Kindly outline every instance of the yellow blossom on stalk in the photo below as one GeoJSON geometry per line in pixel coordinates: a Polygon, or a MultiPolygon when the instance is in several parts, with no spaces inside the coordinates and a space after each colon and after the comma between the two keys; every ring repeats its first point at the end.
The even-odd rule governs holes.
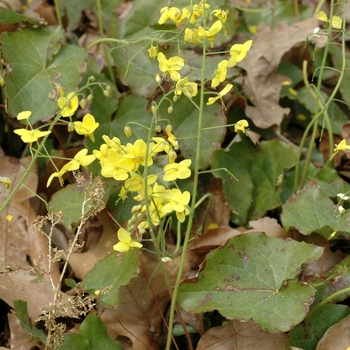
{"type": "Polygon", "coordinates": [[[74,122],[74,127],[76,132],[80,135],[88,136],[91,140],[93,143],[95,140],[93,135],[95,130],[98,128],[99,124],[100,123],[96,122],[94,116],[90,114],[86,114],[83,118],[82,122],[78,121],[74,122]]]}
{"type": "Polygon", "coordinates": [[[222,29],[222,22],[219,20],[218,20],[211,26],[209,30],[206,30],[201,26],[198,27],[198,37],[201,38],[206,38],[209,40],[211,48],[212,47],[214,46],[214,38],[217,33],[222,29]]]}
{"type": "Polygon", "coordinates": [[[57,177],[61,186],[63,186],[64,183],[63,176],[67,171],[62,168],[60,171],[52,173],[49,178],[47,182],[47,187],[49,187],[52,181],[55,177],[57,177]]]}
{"type": "Polygon", "coordinates": [[[10,178],[6,177],[0,176],[0,182],[3,183],[7,191],[10,188],[11,182],[10,178]]]}
{"type": "Polygon", "coordinates": [[[77,153],[72,160],[65,164],[62,168],[62,170],[67,171],[72,171],[77,170],[82,166],[86,167],[87,166],[91,164],[96,158],[95,154],[87,155],[88,151],[88,149],[84,148],[77,153]]]}
{"type": "Polygon", "coordinates": [[[118,181],[122,181],[125,180],[129,177],[129,173],[134,169],[134,163],[132,159],[124,158],[119,152],[114,152],[110,154],[105,158],[102,158],[100,162],[101,164],[101,175],[107,178],[113,178],[118,181]]]}
{"type": "Polygon", "coordinates": [[[24,111],[20,112],[17,116],[17,120],[25,120],[29,119],[30,115],[31,117],[32,112],[30,111],[24,111]]]}
{"type": "Polygon", "coordinates": [[[208,100],[207,105],[210,105],[217,101],[217,100],[222,98],[225,95],[232,89],[233,85],[231,84],[227,84],[221,92],[215,97],[210,97],[208,100]]]}
{"type": "Polygon", "coordinates": [[[170,145],[169,144],[164,138],[160,137],[153,137],[152,139],[155,143],[155,144],[153,148],[153,153],[159,153],[164,151],[167,153],[168,153],[170,149],[170,145]]]}
{"type": "Polygon", "coordinates": [[[162,207],[161,212],[167,214],[171,213],[171,212],[175,211],[177,218],[180,222],[184,222],[185,218],[185,216],[189,214],[189,211],[188,204],[190,200],[190,194],[187,190],[182,193],[179,189],[174,189],[168,190],[167,196],[167,200],[170,201],[162,207]]]}
{"type": "MultiPolygon", "coordinates": [[[[342,18],[338,16],[333,16],[331,20],[331,26],[336,29],[341,29],[342,27],[342,18]]],[[[329,23],[329,21],[328,17],[324,11],[319,11],[321,12],[318,12],[317,16],[316,16],[319,20],[324,22],[329,23]]]]}
{"type": "Polygon", "coordinates": [[[193,30],[187,27],[185,30],[184,36],[184,40],[187,42],[194,44],[198,44],[200,41],[200,39],[198,35],[198,30],[199,29],[195,28],[193,30]]]}
{"type": "Polygon", "coordinates": [[[228,65],[228,61],[226,60],[221,60],[223,61],[219,62],[218,67],[215,72],[215,76],[212,80],[211,86],[215,88],[216,87],[222,82],[226,79],[228,65]]]}
{"type": "Polygon", "coordinates": [[[152,45],[148,50],[149,56],[152,58],[156,58],[158,55],[158,47],[152,45]]]}
{"type": "Polygon", "coordinates": [[[132,248],[142,248],[142,244],[136,241],[132,240],[130,233],[123,228],[118,229],[118,236],[119,242],[112,247],[116,251],[122,252],[126,252],[130,250],[132,248]]]}
{"type": "Polygon", "coordinates": [[[58,105],[61,110],[61,116],[64,117],[68,117],[73,115],[77,109],[79,105],[79,100],[77,96],[74,92],[70,92],[67,96],[68,97],[63,96],[59,97],[57,101],[58,105]]]}
{"type": "Polygon", "coordinates": [[[168,142],[172,145],[175,150],[178,150],[179,148],[179,146],[178,141],[177,141],[175,136],[170,131],[168,134],[168,142]]]}
{"type": "Polygon", "coordinates": [[[332,159],[338,152],[343,151],[350,151],[350,145],[347,145],[346,141],[344,138],[338,145],[334,145],[337,147],[335,147],[332,155],[330,159],[332,159]]]}
{"type": "Polygon", "coordinates": [[[32,130],[22,129],[17,129],[13,132],[18,135],[19,135],[24,143],[32,143],[38,141],[38,139],[45,136],[50,134],[52,132],[50,131],[41,131],[36,129],[32,130]]]}
{"type": "Polygon", "coordinates": [[[246,133],[245,128],[248,128],[249,126],[248,122],[247,121],[243,119],[244,120],[240,120],[235,124],[234,129],[237,134],[239,131],[243,131],[241,132],[246,133]]]}
{"type": "Polygon", "coordinates": [[[182,13],[180,9],[176,7],[164,7],[159,11],[161,12],[161,16],[159,20],[158,19],[158,24],[163,24],[169,19],[173,20],[175,22],[179,22],[181,21],[182,13]]]}
{"type": "MultiPolygon", "coordinates": [[[[128,191],[133,192],[138,192],[140,196],[145,197],[144,194],[144,188],[145,182],[143,177],[135,173],[131,173],[129,178],[125,181],[125,187],[128,191]]],[[[158,179],[158,175],[154,174],[152,174],[147,177],[147,192],[149,195],[152,191],[151,185],[155,183],[158,179]]]]}
{"type": "Polygon", "coordinates": [[[227,19],[227,14],[224,10],[218,9],[211,11],[211,14],[215,16],[223,23],[225,23],[227,19]]]}
{"type": "Polygon", "coordinates": [[[165,55],[161,52],[160,51],[157,58],[159,62],[159,69],[165,74],[169,74],[170,78],[175,81],[178,81],[181,77],[180,73],[177,71],[180,70],[184,67],[184,61],[181,57],[175,56],[168,59],[166,59],[165,55]]]}
{"type": "Polygon", "coordinates": [[[164,168],[164,175],[163,177],[164,181],[173,181],[177,179],[185,179],[191,176],[191,171],[189,168],[191,164],[191,159],[186,159],[178,163],[167,164],[164,168]]]}
{"type": "Polygon", "coordinates": [[[198,89],[197,84],[193,82],[189,82],[188,79],[188,77],[186,77],[181,79],[176,83],[175,92],[177,96],[179,96],[183,93],[182,92],[188,97],[191,98],[197,95],[198,89]]]}
{"type": "Polygon", "coordinates": [[[134,166],[132,170],[135,171],[139,168],[140,165],[145,166],[146,164],[146,158],[147,160],[147,166],[149,166],[153,164],[152,153],[154,145],[153,143],[149,143],[148,155],[146,155],[147,147],[147,145],[145,141],[141,139],[137,139],[134,144],[129,143],[126,145],[125,152],[126,152],[123,156],[123,158],[127,158],[131,160],[134,164],[134,166]]]}
{"type": "Polygon", "coordinates": [[[231,57],[228,62],[228,67],[232,67],[236,65],[243,60],[246,56],[252,45],[252,40],[248,40],[243,44],[235,44],[231,47],[230,52],[231,57]]]}

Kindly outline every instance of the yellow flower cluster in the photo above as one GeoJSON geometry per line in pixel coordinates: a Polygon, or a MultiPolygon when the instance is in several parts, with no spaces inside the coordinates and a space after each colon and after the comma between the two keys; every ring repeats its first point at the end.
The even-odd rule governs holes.
{"type": "MultiPolygon", "coordinates": [[[[227,12],[219,8],[209,12],[205,11],[210,9],[210,5],[202,1],[192,6],[187,6],[182,8],[174,7],[163,7],[160,11],[161,15],[158,22],[159,24],[163,24],[169,21],[175,22],[178,27],[185,24],[184,35],[184,40],[189,43],[196,44],[200,43],[207,39],[211,47],[213,47],[215,37],[220,31],[225,30],[224,25],[227,19],[227,12]],[[197,23],[207,23],[215,16],[217,20],[208,27],[203,27],[197,23]],[[206,17],[206,21],[203,21],[203,17],[206,17]]],[[[176,83],[175,88],[175,97],[174,102],[183,93],[189,98],[196,96],[198,91],[197,83],[193,82],[189,82],[187,77],[181,77],[180,71],[184,66],[184,59],[178,56],[171,57],[167,59],[163,52],[158,52],[158,47],[152,45],[148,50],[149,56],[158,59],[160,72],[163,72],[163,77],[169,76],[176,83]]],[[[228,68],[235,66],[245,58],[252,45],[252,40],[249,40],[242,44],[234,44],[230,49],[230,58],[220,61],[216,70],[215,70],[211,84],[211,87],[216,88],[221,83],[226,80],[228,68]]],[[[229,83],[215,98],[209,98],[207,104],[209,105],[220,99],[231,90],[233,86],[229,83]]],[[[159,84],[161,80],[159,76],[159,84]]]]}
{"type": "MultiPolygon", "coordinates": [[[[129,192],[135,194],[134,199],[141,202],[148,198],[150,220],[154,226],[159,225],[161,218],[170,213],[174,212],[180,222],[184,221],[189,212],[188,204],[190,199],[190,194],[188,191],[182,192],[178,189],[168,189],[158,183],[158,175],[152,173],[145,180],[142,167],[153,165],[153,159],[158,153],[163,152],[167,153],[169,162],[164,168],[163,181],[170,182],[180,179],[185,179],[191,176],[191,160],[187,159],[175,164],[176,154],[174,150],[178,149],[178,142],[168,126],[166,131],[169,140],[159,137],[154,137],[148,145],[142,139],[138,139],[133,143],[122,144],[120,139],[116,137],[110,138],[106,135],[103,136],[104,143],[101,145],[99,150],[94,150],[94,156],[100,161],[101,169],[101,175],[107,178],[113,178],[119,181],[124,181],[124,184],[119,195],[124,200],[129,192]]],[[[140,232],[143,232],[149,225],[147,220],[141,222],[139,226],[140,232]]],[[[140,214],[147,212],[145,204],[141,206],[140,214]]]]}

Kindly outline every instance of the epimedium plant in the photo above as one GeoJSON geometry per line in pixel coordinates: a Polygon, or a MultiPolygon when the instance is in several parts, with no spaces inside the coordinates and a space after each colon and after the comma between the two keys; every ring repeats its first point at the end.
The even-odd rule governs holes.
{"type": "MultiPolygon", "coordinates": [[[[312,141],[307,155],[300,187],[299,176],[301,154],[308,132],[312,128],[315,136],[321,115],[325,115],[328,134],[332,135],[332,125],[327,114],[341,83],[326,100],[321,95],[323,60],[318,77],[318,85],[313,88],[305,84],[314,94],[314,115],[306,130],[299,152],[292,146],[276,141],[260,141],[258,150],[245,134],[248,127],[254,125],[243,118],[228,124],[224,113],[229,93],[240,89],[242,72],[237,66],[249,59],[249,52],[255,45],[254,38],[220,51],[213,49],[225,43],[229,27],[227,23],[236,19],[226,8],[216,8],[207,1],[160,8],[157,30],[135,37],[130,32],[128,38],[102,38],[96,42],[110,45],[110,53],[122,82],[134,95],[120,97],[112,80],[95,71],[91,60],[81,87],[76,91],[86,52],[75,46],[59,43],[65,34],[57,28],[24,28],[21,33],[2,34],[4,60],[13,68],[13,74],[4,75],[9,100],[8,111],[26,126],[13,130],[28,146],[32,160],[22,179],[26,177],[38,159],[46,157],[55,170],[48,178],[47,187],[58,181],[62,187],[67,174],[86,166],[90,174],[90,185],[84,185],[84,180],[77,174],[77,185],[70,185],[57,192],[46,206],[49,213],[61,212],[62,218],[55,220],[76,231],[74,241],[69,247],[60,283],[56,286],[55,303],[45,319],[49,333],[47,344],[52,347],[61,347],[64,329],[58,327],[54,320],[61,316],[58,296],[70,256],[77,247],[77,240],[83,224],[106,205],[112,214],[118,209],[121,213],[115,214],[118,241],[110,246],[114,251],[96,264],[83,279],[81,289],[90,295],[81,314],[89,312],[95,299],[106,307],[119,307],[124,286],[131,286],[140,275],[144,255],[155,261],[154,274],[159,273],[165,285],[167,297],[164,302],[170,304],[167,325],[166,349],[171,349],[175,316],[180,314],[179,306],[191,313],[218,311],[228,319],[253,320],[268,331],[292,332],[290,345],[295,345],[299,328],[293,328],[306,318],[313,321],[317,310],[328,304],[323,301],[309,312],[319,285],[327,286],[321,280],[309,284],[297,278],[303,265],[319,259],[323,248],[289,239],[272,238],[262,233],[253,233],[231,238],[220,248],[209,253],[196,278],[183,280],[189,247],[197,214],[210,195],[200,194],[201,176],[212,173],[224,180],[224,191],[232,211],[231,222],[244,226],[252,219],[263,217],[267,211],[279,208],[285,202],[280,218],[285,229],[295,228],[305,236],[315,231],[328,240],[348,232],[348,213],[343,206],[348,199],[349,188],[330,167],[317,171],[311,164],[312,141]],[[55,157],[47,148],[48,140],[57,125],[67,125],[68,132],[84,136],[86,145],[59,169],[54,161],[55,157]],[[30,71],[21,67],[21,60],[10,43],[14,40],[37,37],[42,49],[51,49],[51,57],[38,54],[46,69],[33,65],[30,71]],[[25,73],[29,82],[32,77],[46,75],[43,90],[52,92],[44,104],[37,100],[35,105],[13,93],[20,75],[25,73]],[[225,149],[217,147],[224,139],[225,129],[231,127],[241,138],[225,149]],[[170,231],[175,232],[176,242],[173,248],[165,239],[170,231]],[[168,266],[174,261],[179,262],[174,274],[170,274],[168,266]],[[293,186],[302,190],[291,200],[293,186]],[[73,191],[85,186],[82,198],[73,191]],[[76,59],[64,65],[72,51],[76,59]],[[326,213],[322,219],[312,220],[319,212],[326,213]],[[307,173],[313,181],[304,188],[307,173]],[[45,123],[57,110],[57,114],[50,123],[45,123]],[[114,112],[115,120],[109,118],[114,112]],[[80,110],[83,115],[77,120],[80,110]],[[67,195],[71,200],[67,206],[67,195]]],[[[326,23],[327,44],[332,41],[333,30],[341,31],[343,41],[345,36],[344,22],[340,17],[318,12],[318,18],[326,23]]],[[[89,315],[79,337],[67,338],[62,348],[71,344],[86,345],[90,340],[85,328],[92,322],[103,328],[95,317],[89,315]]],[[[4,209],[24,181],[11,186],[11,178],[3,176],[0,180],[11,191],[0,210],[4,209]]],[[[333,156],[350,148],[344,139],[334,149],[333,156]]],[[[338,270],[329,272],[328,281],[344,273],[338,270]]],[[[28,86],[20,93],[32,92],[33,86],[28,86]]],[[[344,317],[347,311],[342,309],[338,318],[344,317]]],[[[345,75],[345,63],[340,73],[345,75]]],[[[154,277],[149,276],[150,287],[154,277]]],[[[332,136],[328,137],[333,148],[332,136]]],[[[111,346],[120,347],[115,341],[111,346]]]]}

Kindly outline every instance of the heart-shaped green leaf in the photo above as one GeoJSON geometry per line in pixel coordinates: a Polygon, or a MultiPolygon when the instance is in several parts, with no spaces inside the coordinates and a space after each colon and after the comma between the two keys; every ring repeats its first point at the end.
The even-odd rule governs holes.
{"type": "Polygon", "coordinates": [[[276,331],[288,331],[303,320],[307,314],[312,303],[315,292],[314,288],[295,279],[301,269],[301,265],[318,259],[322,254],[322,248],[288,239],[280,239],[253,233],[231,238],[225,246],[210,253],[207,258],[205,266],[198,276],[198,283],[185,283],[179,287],[178,301],[181,307],[192,313],[196,313],[217,310],[224,316],[231,319],[252,319],[271,332],[276,331]]]}

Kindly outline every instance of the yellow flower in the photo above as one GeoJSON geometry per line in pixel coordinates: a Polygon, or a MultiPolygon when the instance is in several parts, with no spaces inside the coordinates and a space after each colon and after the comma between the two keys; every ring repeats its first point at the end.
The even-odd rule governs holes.
{"type": "Polygon", "coordinates": [[[181,21],[182,13],[180,9],[176,7],[164,7],[159,11],[161,12],[161,16],[158,22],[158,24],[163,24],[169,19],[173,20],[175,22],[179,22],[181,21]]]}
{"type": "Polygon", "coordinates": [[[173,181],[177,179],[185,179],[191,176],[191,171],[189,168],[191,164],[191,160],[190,159],[186,159],[178,163],[167,164],[164,168],[164,175],[163,177],[164,181],[173,181]]]}
{"type": "Polygon", "coordinates": [[[80,166],[84,166],[85,167],[91,164],[96,158],[97,157],[93,154],[91,155],[87,155],[88,151],[88,149],[84,148],[77,153],[72,160],[67,163],[62,167],[61,171],[71,171],[78,170],[80,166]]]}
{"type": "Polygon", "coordinates": [[[221,92],[215,97],[210,97],[208,100],[207,105],[210,105],[217,101],[217,100],[222,98],[225,95],[232,89],[233,85],[231,84],[227,84],[221,92]]]}
{"type": "Polygon", "coordinates": [[[332,155],[330,159],[332,159],[338,152],[343,151],[350,151],[350,145],[347,145],[346,141],[344,138],[338,145],[334,145],[337,147],[335,147],[332,155]]]}
{"type": "Polygon", "coordinates": [[[90,114],[86,114],[83,118],[82,122],[78,121],[74,122],[74,127],[76,132],[80,135],[88,136],[91,140],[93,143],[95,140],[93,134],[96,129],[98,128],[99,124],[100,123],[96,122],[94,116],[90,114]]]}
{"type": "Polygon", "coordinates": [[[58,105],[61,110],[61,116],[65,117],[69,116],[68,117],[73,115],[77,109],[79,105],[79,100],[77,96],[74,92],[72,92],[67,95],[67,97],[63,96],[59,97],[57,101],[58,105]]]}
{"type": "Polygon", "coordinates": [[[20,112],[17,116],[17,120],[25,120],[29,119],[30,115],[31,117],[32,112],[30,111],[24,111],[20,112]]]}
{"type": "Polygon", "coordinates": [[[63,169],[62,168],[59,172],[55,172],[51,174],[47,182],[47,187],[49,187],[52,181],[55,177],[57,177],[61,186],[63,186],[64,183],[63,176],[67,171],[63,169]]]}
{"type": "Polygon", "coordinates": [[[164,54],[160,52],[157,58],[159,62],[159,69],[165,74],[169,74],[171,79],[175,81],[176,81],[180,80],[181,76],[178,70],[181,70],[184,66],[184,60],[180,57],[176,56],[172,57],[168,60],[166,58],[164,54]]]}
{"type": "Polygon", "coordinates": [[[215,16],[223,23],[225,23],[227,19],[227,13],[224,11],[220,9],[216,9],[218,10],[214,10],[210,13],[215,16]]]}
{"type": "Polygon", "coordinates": [[[230,52],[231,57],[228,62],[228,67],[232,67],[236,65],[245,58],[252,45],[252,40],[248,40],[243,44],[236,44],[231,47],[230,52]]]}
{"type": "Polygon", "coordinates": [[[119,152],[114,152],[110,154],[105,158],[101,158],[101,174],[103,177],[112,178],[112,176],[115,180],[120,181],[126,180],[129,176],[129,173],[134,169],[134,163],[132,159],[124,158],[119,152]]]}
{"type": "Polygon", "coordinates": [[[126,252],[130,250],[130,248],[142,248],[142,244],[136,241],[132,240],[130,233],[125,230],[124,228],[120,228],[118,231],[118,236],[119,242],[112,247],[116,251],[122,252],[126,252]]]}
{"type": "Polygon", "coordinates": [[[198,44],[200,42],[198,34],[198,30],[199,29],[195,28],[193,30],[187,27],[185,30],[184,36],[184,40],[190,43],[194,44],[198,44]]]}
{"type": "Polygon", "coordinates": [[[0,183],[1,181],[4,185],[7,191],[10,187],[11,183],[11,179],[7,177],[0,176],[0,183]]]}
{"type": "Polygon", "coordinates": [[[162,207],[161,212],[167,214],[172,212],[175,211],[177,218],[180,222],[184,222],[185,218],[185,216],[189,214],[189,211],[188,204],[190,200],[190,194],[187,190],[182,193],[179,189],[174,189],[168,190],[167,196],[167,200],[170,201],[162,207]]]}
{"type": "Polygon", "coordinates": [[[180,79],[176,84],[175,91],[176,95],[180,96],[182,93],[183,92],[187,97],[191,98],[197,95],[198,89],[197,84],[193,82],[189,82],[188,79],[188,77],[187,77],[180,79]]]}
{"type": "Polygon", "coordinates": [[[206,30],[201,26],[198,27],[198,37],[201,38],[206,38],[209,40],[211,48],[212,47],[214,46],[214,38],[217,33],[222,29],[222,22],[219,20],[218,20],[211,26],[209,30],[206,30]]]}
{"type": "Polygon", "coordinates": [[[153,164],[152,153],[152,149],[153,151],[154,144],[152,143],[149,144],[149,150],[148,148],[149,153],[150,154],[146,155],[147,147],[147,145],[145,141],[141,139],[137,139],[134,144],[128,143],[126,146],[125,150],[126,154],[123,155],[123,158],[127,158],[131,160],[134,164],[134,166],[132,170],[135,171],[139,168],[140,165],[145,166],[146,164],[146,158],[147,160],[147,165],[149,166],[153,164]]]}
{"type": "Polygon", "coordinates": [[[246,130],[244,129],[249,127],[249,125],[247,121],[243,119],[244,120],[240,120],[235,124],[234,129],[237,134],[240,131],[244,132],[242,133],[247,133],[244,131],[246,130]]]}
{"type": "MultiPolygon", "coordinates": [[[[333,16],[331,22],[331,26],[336,29],[341,29],[342,27],[342,18],[338,16],[333,16]]],[[[324,11],[319,11],[321,12],[318,12],[317,16],[316,16],[319,20],[324,22],[329,23],[329,21],[328,17],[324,11]]]]}
{"type": "Polygon", "coordinates": [[[154,58],[158,56],[158,47],[152,45],[148,50],[149,56],[152,58],[154,58]]]}
{"type": "Polygon", "coordinates": [[[227,72],[228,62],[227,60],[221,60],[223,61],[219,62],[217,70],[215,72],[215,76],[212,80],[211,86],[215,88],[216,87],[222,82],[226,79],[227,72]]]}
{"type": "Polygon", "coordinates": [[[19,135],[24,143],[31,143],[36,141],[40,138],[50,134],[52,132],[50,131],[41,131],[36,129],[32,130],[22,129],[17,129],[13,132],[18,135],[19,135]]]}

